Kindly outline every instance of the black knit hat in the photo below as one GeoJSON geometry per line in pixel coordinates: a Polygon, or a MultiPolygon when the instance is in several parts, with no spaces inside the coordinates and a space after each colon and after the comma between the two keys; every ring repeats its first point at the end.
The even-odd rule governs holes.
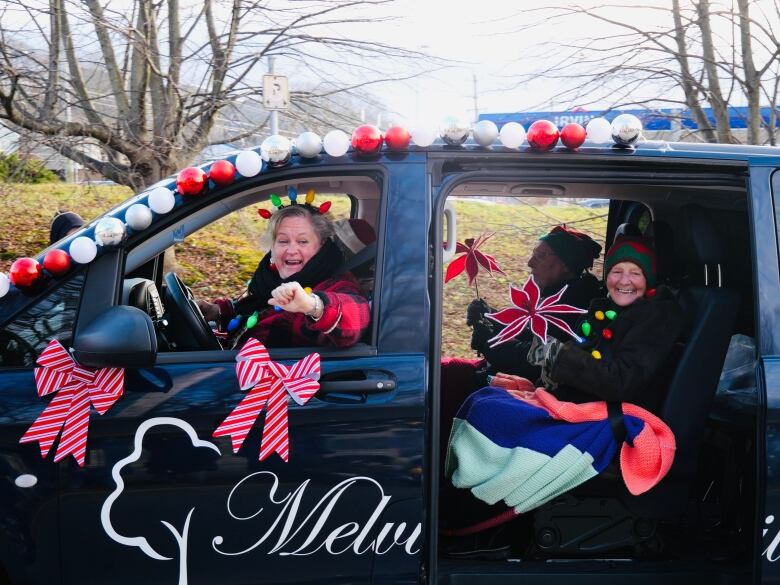
{"type": "Polygon", "coordinates": [[[85,222],[79,215],[73,212],[61,212],[53,219],[50,230],[50,245],[64,238],[72,229],[82,227],[85,222]]]}
{"type": "Polygon", "coordinates": [[[564,224],[555,227],[547,234],[538,239],[547,243],[556,255],[576,277],[585,270],[592,267],[594,260],[599,257],[602,247],[587,234],[568,228],[564,224]]]}

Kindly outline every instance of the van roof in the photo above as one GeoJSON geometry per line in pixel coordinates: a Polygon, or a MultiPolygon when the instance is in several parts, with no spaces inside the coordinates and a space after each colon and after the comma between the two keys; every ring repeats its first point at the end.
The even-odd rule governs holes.
{"type": "Polygon", "coordinates": [[[609,144],[595,144],[587,143],[573,151],[559,144],[549,152],[543,152],[525,145],[517,149],[504,148],[498,141],[490,147],[481,147],[470,139],[461,146],[449,146],[438,140],[433,145],[423,148],[411,145],[408,150],[415,151],[446,152],[455,154],[459,151],[478,152],[528,153],[550,155],[561,153],[574,155],[578,153],[603,155],[612,154],[619,156],[635,155],[658,156],[677,156],[703,158],[744,160],[757,157],[764,158],[780,158],[780,147],[774,146],[710,143],[674,142],[659,140],[650,140],[641,142],[634,147],[625,147],[609,144]]]}

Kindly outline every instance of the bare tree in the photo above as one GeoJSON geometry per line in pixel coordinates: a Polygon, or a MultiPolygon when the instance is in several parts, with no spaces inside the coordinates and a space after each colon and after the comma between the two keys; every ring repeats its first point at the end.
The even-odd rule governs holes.
{"type": "Polygon", "coordinates": [[[519,77],[519,86],[540,75],[566,85],[553,99],[576,106],[607,102],[613,107],[637,105],[653,108],[675,106],[687,108],[696,124],[699,137],[708,142],[737,142],[729,121],[729,107],[746,103],[748,107],[747,142],[752,144],[777,143],[777,94],[780,79],[780,3],[754,0],[672,0],[670,5],[611,4],[562,6],[522,11],[520,15],[527,21],[529,16],[538,18],[511,32],[516,33],[576,20],[580,30],[598,29],[599,34],[566,41],[556,40],[546,44],[534,55],[524,55],[525,62],[544,57],[544,66],[519,77]],[[761,117],[761,100],[771,107],[768,119],[761,117]],[[715,125],[708,119],[703,109],[709,105],[712,109],[715,125]]]}
{"type": "Polygon", "coordinates": [[[6,0],[0,11],[0,123],[15,131],[32,133],[67,157],[116,182],[140,190],[188,163],[206,144],[225,111],[232,110],[232,121],[245,109],[251,118],[222,128],[220,140],[229,142],[256,135],[267,122],[267,113],[255,105],[263,95],[259,83],[267,57],[276,57],[302,89],[291,94],[295,107],[290,120],[298,120],[316,111],[320,120],[355,120],[354,110],[335,107],[339,95],[349,94],[354,101],[365,86],[392,79],[407,79],[419,71],[425,56],[370,39],[371,22],[384,20],[376,13],[388,0],[303,0],[296,2],[249,0],[128,0],[120,3],[103,0],[6,0]],[[348,35],[360,29],[362,39],[348,35]]]}

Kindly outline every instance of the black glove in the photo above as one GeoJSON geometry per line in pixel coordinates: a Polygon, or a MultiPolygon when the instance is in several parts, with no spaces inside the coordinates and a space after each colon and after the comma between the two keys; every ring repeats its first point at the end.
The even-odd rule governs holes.
{"type": "Polygon", "coordinates": [[[487,347],[487,341],[496,335],[500,329],[500,325],[484,316],[488,313],[494,312],[494,309],[487,304],[483,299],[475,299],[468,305],[467,310],[466,321],[467,325],[473,328],[471,340],[471,348],[484,355],[485,350],[487,347]]]}
{"type": "Polygon", "coordinates": [[[552,371],[559,352],[563,343],[555,338],[551,339],[542,344],[535,335],[534,339],[527,356],[528,362],[533,365],[541,366],[541,379],[545,387],[549,389],[555,389],[557,384],[550,375],[552,371]]]}
{"type": "Polygon", "coordinates": [[[485,313],[495,312],[482,298],[472,300],[467,308],[466,317],[466,324],[471,327],[473,326],[484,317],[485,313]]]}

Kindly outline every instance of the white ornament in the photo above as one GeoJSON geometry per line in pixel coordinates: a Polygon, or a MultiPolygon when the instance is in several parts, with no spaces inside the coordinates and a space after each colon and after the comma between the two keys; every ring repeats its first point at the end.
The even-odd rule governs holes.
{"type": "Polygon", "coordinates": [[[112,247],[121,244],[125,237],[126,231],[124,223],[116,217],[105,217],[99,220],[95,228],[95,240],[97,244],[107,247],[112,247]]]}
{"type": "Polygon", "coordinates": [[[285,165],[290,159],[292,151],[292,143],[286,137],[279,135],[271,135],[262,142],[260,149],[260,153],[263,160],[267,162],[270,166],[276,167],[285,165]]]}
{"type": "Polygon", "coordinates": [[[96,257],[97,251],[97,247],[95,241],[88,237],[84,236],[81,236],[74,239],[69,246],[69,254],[75,262],[82,264],[86,264],[92,261],[96,257]]]}
{"type": "Polygon", "coordinates": [[[495,123],[489,120],[482,120],[473,125],[473,136],[476,143],[481,146],[486,147],[492,145],[495,141],[499,134],[498,129],[495,123]]]}
{"type": "Polygon", "coordinates": [[[411,135],[412,139],[417,146],[424,147],[430,146],[435,141],[437,134],[433,129],[425,125],[417,125],[411,131],[411,135]]]}
{"type": "Polygon", "coordinates": [[[130,206],[125,213],[125,221],[133,230],[140,231],[145,229],[151,225],[153,217],[150,209],[145,205],[137,203],[130,206]]]}
{"type": "Polygon", "coordinates": [[[611,136],[614,142],[622,146],[628,146],[634,143],[640,138],[642,130],[642,123],[639,118],[631,114],[619,114],[613,121],[611,125],[611,136]]]}
{"type": "Polygon", "coordinates": [[[586,126],[586,138],[592,142],[599,144],[607,143],[611,141],[611,125],[608,120],[602,117],[596,117],[589,121],[586,126]]]}
{"type": "Polygon", "coordinates": [[[499,135],[500,140],[503,145],[508,148],[518,148],[526,140],[526,132],[523,126],[516,122],[508,122],[502,126],[499,135]]]}
{"type": "Polygon", "coordinates": [[[161,214],[165,214],[171,211],[175,204],[175,197],[170,189],[163,187],[157,187],[150,192],[147,199],[148,205],[155,213],[161,214]]]}
{"type": "Polygon", "coordinates": [[[8,292],[10,287],[10,281],[8,277],[5,273],[0,272],[0,298],[5,296],[8,292]]]}
{"type": "Polygon", "coordinates": [[[470,131],[470,127],[467,121],[457,116],[448,116],[443,119],[439,129],[439,135],[446,144],[452,146],[460,146],[468,139],[470,131]]]}
{"type": "Polygon", "coordinates": [[[319,155],[322,149],[322,140],[319,135],[313,132],[307,131],[300,134],[295,141],[295,146],[299,155],[305,158],[313,158],[319,155]]]}
{"type": "Polygon", "coordinates": [[[262,169],[262,159],[260,155],[253,150],[244,150],[238,154],[235,160],[235,166],[237,171],[244,177],[249,178],[258,175],[262,169]]]}
{"type": "Polygon", "coordinates": [[[324,148],[327,154],[333,157],[339,157],[344,155],[348,151],[350,144],[350,138],[347,134],[340,130],[334,130],[326,134],[323,141],[324,148]]]}

